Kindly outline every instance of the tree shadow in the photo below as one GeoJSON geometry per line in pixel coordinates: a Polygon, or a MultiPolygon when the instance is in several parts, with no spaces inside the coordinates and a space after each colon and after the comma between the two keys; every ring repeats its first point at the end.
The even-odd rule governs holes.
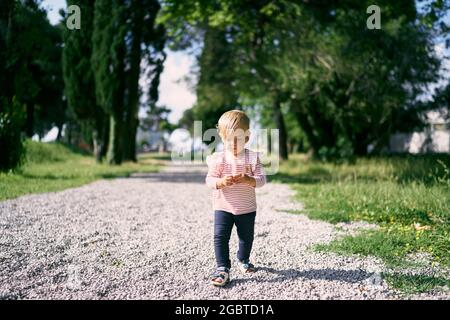
{"type": "Polygon", "coordinates": [[[130,179],[144,179],[150,182],[159,182],[182,183],[198,183],[205,184],[206,173],[194,172],[159,172],[157,173],[142,173],[134,174],[128,177],[130,179]]]}
{"type": "MultiPolygon", "coordinates": [[[[76,175],[69,176],[71,175],[66,175],[44,174],[39,174],[21,173],[20,175],[25,178],[29,179],[48,180],[58,180],[79,179],[84,177],[82,175],[74,176],[76,175]]],[[[122,178],[126,178],[130,176],[130,173],[104,173],[95,175],[96,180],[97,179],[109,179],[122,178]]]]}

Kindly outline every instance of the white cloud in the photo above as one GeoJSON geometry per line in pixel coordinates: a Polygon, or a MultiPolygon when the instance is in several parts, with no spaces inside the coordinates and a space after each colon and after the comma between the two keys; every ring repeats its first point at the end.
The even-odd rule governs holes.
{"type": "Polygon", "coordinates": [[[193,57],[190,56],[182,52],[178,52],[168,51],[167,58],[164,66],[164,70],[161,76],[159,90],[160,95],[158,103],[160,105],[164,105],[171,109],[172,113],[170,114],[169,119],[172,122],[177,122],[181,117],[184,110],[192,107],[196,100],[196,95],[189,90],[187,84],[181,79],[191,73],[191,68],[194,63],[193,57]]]}
{"type": "Polygon", "coordinates": [[[66,1],[64,0],[45,0],[43,1],[42,2],[41,7],[45,8],[47,12],[47,16],[49,20],[52,25],[56,25],[61,19],[59,12],[60,9],[66,9],[66,1]]]}

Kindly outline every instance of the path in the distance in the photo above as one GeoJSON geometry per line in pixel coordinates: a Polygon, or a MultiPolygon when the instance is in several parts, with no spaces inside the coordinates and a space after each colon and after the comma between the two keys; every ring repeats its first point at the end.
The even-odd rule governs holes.
{"type": "Polygon", "coordinates": [[[217,288],[210,285],[208,279],[215,266],[213,243],[213,213],[211,207],[211,192],[204,182],[206,166],[181,166],[169,165],[161,173],[137,174],[132,177],[98,181],[81,187],[58,192],[23,196],[17,199],[0,202],[0,299],[40,298],[51,299],[240,299],[375,299],[399,297],[384,282],[371,284],[375,274],[384,268],[376,259],[339,256],[327,253],[318,253],[311,250],[311,245],[330,241],[339,234],[333,226],[325,222],[311,220],[301,214],[288,213],[283,211],[301,209],[301,204],[292,199],[293,192],[287,185],[271,183],[257,189],[258,207],[255,229],[255,237],[251,259],[260,270],[253,275],[241,275],[235,267],[237,237],[235,228],[229,245],[233,265],[231,273],[232,281],[227,288],[217,288]]]}

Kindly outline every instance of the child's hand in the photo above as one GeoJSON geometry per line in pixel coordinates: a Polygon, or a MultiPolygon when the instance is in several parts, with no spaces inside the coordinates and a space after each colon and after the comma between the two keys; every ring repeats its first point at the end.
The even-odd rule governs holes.
{"type": "Polygon", "coordinates": [[[233,185],[234,183],[234,181],[233,176],[224,176],[222,179],[217,182],[217,186],[219,189],[224,187],[233,185]]]}
{"type": "Polygon", "coordinates": [[[256,182],[254,178],[247,175],[247,174],[242,173],[234,176],[233,175],[233,179],[234,183],[245,183],[250,185],[251,186],[255,186],[256,182]]]}

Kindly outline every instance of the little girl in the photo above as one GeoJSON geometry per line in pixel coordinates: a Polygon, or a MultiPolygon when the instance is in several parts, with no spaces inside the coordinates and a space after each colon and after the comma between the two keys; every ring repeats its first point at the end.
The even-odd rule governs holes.
{"type": "Polygon", "coordinates": [[[207,157],[208,171],[206,178],[206,184],[213,189],[214,229],[214,245],[217,268],[211,279],[211,283],[216,286],[225,286],[230,280],[230,274],[231,262],[229,256],[229,241],[233,226],[235,223],[239,239],[239,248],[237,254],[237,262],[242,272],[255,272],[255,266],[249,261],[254,235],[254,226],[257,206],[256,201],[255,188],[263,186],[266,182],[266,178],[258,153],[245,148],[245,144],[249,141],[249,119],[243,111],[237,110],[232,110],[224,113],[220,118],[217,127],[221,138],[224,144],[224,151],[214,153],[207,157]]]}

